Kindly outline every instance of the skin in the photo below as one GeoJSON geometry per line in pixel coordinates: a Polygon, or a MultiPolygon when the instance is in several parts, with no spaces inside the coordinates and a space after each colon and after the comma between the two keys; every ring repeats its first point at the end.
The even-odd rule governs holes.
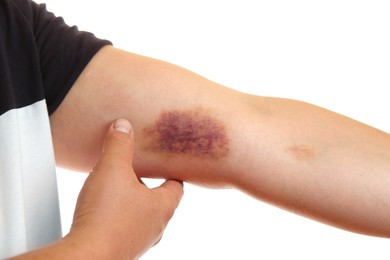
{"type": "MultiPolygon", "coordinates": [[[[134,168],[139,176],[175,179],[209,187],[234,187],[259,199],[283,208],[334,226],[360,233],[390,238],[390,139],[389,134],[317,106],[293,100],[247,95],[222,86],[184,69],[168,63],[129,53],[110,47],[104,47],[93,59],[83,72],[59,108],[51,117],[51,121],[57,164],[62,167],[89,172],[99,158],[105,130],[114,118],[126,118],[132,122],[137,142],[135,147],[134,168]],[[223,156],[202,155],[196,152],[184,153],[163,149],[153,131],[163,118],[165,113],[177,113],[196,118],[198,112],[220,125],[228,142],[223,156]]],[[[181,134],[172,130],[172,135],[181,134]]]]}
{"type": "Polygon", "coordinates": [[[133,169],[132,164],[134,145],[134,133],[129,122],[123,119],[117,121],[109,127],[105,139],[104,150],[98,163],[87,179],[80,193],[77,203],[72,226],[69,234],[60,241],[44,248],[18,256],[12,259],[137,259],[145,252],[159,241],[166,226],[178,205],[183,194],[183,188],[182,183],[172,180],[167,181],[157,188],[149,189],[139,181],[133,169]]]}

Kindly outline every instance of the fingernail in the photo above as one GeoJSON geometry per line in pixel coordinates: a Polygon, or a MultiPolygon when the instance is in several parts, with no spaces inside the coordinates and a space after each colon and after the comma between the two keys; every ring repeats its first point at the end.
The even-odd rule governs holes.
{"type": "Polygon", "coordinates": [[[123,132],[126,133],[130,133],[132,130],[132,126],[128,120],[123,119],[119,119],[115,121],[114,125],[114,129],[117,131],[123,132]]]}

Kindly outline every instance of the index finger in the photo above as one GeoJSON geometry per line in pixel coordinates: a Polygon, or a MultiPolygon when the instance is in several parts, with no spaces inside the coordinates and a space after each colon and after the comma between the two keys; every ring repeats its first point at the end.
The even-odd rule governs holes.
{"type": "Polygon", "coordinates": [[[173,210],[177,208],[183,196],[184,192],[183,183],[179,181],[175,180],[168,180],[163,183],[163,184],[156,188],[154,189],[158,189],[162,194],[167,204],[168,204],[173,207],[173,210]]]}

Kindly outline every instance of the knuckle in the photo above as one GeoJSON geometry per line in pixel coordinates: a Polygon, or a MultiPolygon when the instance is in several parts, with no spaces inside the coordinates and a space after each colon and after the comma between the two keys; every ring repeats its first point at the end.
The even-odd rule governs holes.
{"type": "Polygon", "coordinates": [[[175,209],[164,197],[165,196],[161,196],[159,197],[154,202],[152,208],[153,215],[155,216],[158,221],[156,223],[162,231],[173,216],[175,209]]]}
{"type": "Polygon", "coordinates": [[[167,223],[173,216],[175,212],[176,208],[176,206],[172,203],[172,199],[168,197],[163,197],[162,201],[160,205],[162,205],[163,209],[161,211],[162,217],[165,223],[167,223]]]}
{"type": "Polygon", "coordinates": [[[117,161],[122,161],[126,160],[127,161],[131,159],[132,153],[132,146],[133,146],[131,138],[130,138],[123,133],[117,132],[114,133],[111,133],[111,134],[108,139],[108,141],[105,145],[104,154],[112,160],[117,161]]]}
{"type": "Polygon", "coordinates": [[[97,168],[96,170],[109,172],[128,171],[131,166],[130,164],[129,166],[129,160],[126,156],[122,156],[118,154],[119,155],[111,156],[103,156],[99,162],[96,167],[97,168]]]}
{"type": "Polygon", "coordinates": [[[115,132],[111,133],[110,139],[114,142],[120,145],[124,145],[128,146],[132,145],[132,141],[129,137],[129,135],[121,132],[115,132]]]}

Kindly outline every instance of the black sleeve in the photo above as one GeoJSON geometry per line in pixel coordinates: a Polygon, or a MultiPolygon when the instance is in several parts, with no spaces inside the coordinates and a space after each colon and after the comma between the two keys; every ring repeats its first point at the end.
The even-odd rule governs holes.
{"type": "Polygon", "coordinates": [[[43,85],[49,114],[52,114],[59,106],[78,77],[91,59],[103,46],[111,44],[109,41],[97,39],[92,33],[78,31],[76,26],[71,27],[65,24],[64,20],[60,17],[56,17],[53,13],[47,11],[44,4],[37,4],[31,1],[33,21],[33,27],[38,53],[43,85]]]}

